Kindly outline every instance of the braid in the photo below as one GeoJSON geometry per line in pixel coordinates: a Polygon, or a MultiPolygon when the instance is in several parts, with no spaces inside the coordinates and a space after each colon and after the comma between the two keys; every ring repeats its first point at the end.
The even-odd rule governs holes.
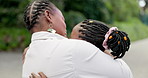
{"type": "Polygon", "coordinates": [[[125,54],[125,52],[129,50],[130,42],[130,40],[128,36],[125,32],[121,31],[114,31],[110,34],[110,38],[112,35],[112,38],[108,39],[107,44],[108,46],[113,52],[110,53],[114,56],[116,56],[115,60],[117,58],[122,58],[125,54]]]}
{"type": "Polygon", "coordinates": [[[84,35],[80,35],[79,37],[82,38],[82,39],[87,41],[93,44],[99,48],[101,48],[99,49],[103,51],[106,49],[102,46],[103,40],[104,42],[105,37],[104,37],[106,33],[109,29],[109,27],[105,24],[101,22],[94,20],[86,20],[82,22],[84,24],[80,26],[84,29],[78,31],[80,32],[84,35]]]}
{"type": "MultiPolygon", "coordinates": [[[[99,21],[93,20],[86,20],[81,23],[84,23],[80,26],[83,28],[78,31],[83,35],[78,36],[80,37],[80,38],[89,42],[93,44],[97,47],[101,49],[100,50],[104,51],[105,49],[102,45],[105,38],[106,33],[109,31],[109,27],[105,24],[99,21]]],[[[130,44],[130,40],[128,36],[125,32],[121,31],[113,31],[110,35],[108,40],[107,43],[108,46],[113,52],[110,53],[117,58],[114,59],[118,58],[122,58],[125,54],[126,51],[128,51],[130,44]]]]}
{"type": "Polygon", "coordinates": [[[55,5],[54,7],[54,3],[53,5],[50,1],[46,0],[37,0],[35,1],[27,6],[27,7],[24,13],[24,21],[26,25],[26,28],[29,30],[33,28],[33,26],[39,22],[38,20],[41,14],[43,14],[45,10],[48,10],[52,13],[50,14],[54,14],[51,12],[53,12],[55,5]]]}

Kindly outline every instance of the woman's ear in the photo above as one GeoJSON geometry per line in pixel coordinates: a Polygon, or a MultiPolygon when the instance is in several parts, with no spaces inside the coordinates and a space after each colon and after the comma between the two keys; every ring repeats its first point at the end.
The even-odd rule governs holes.
{"type": "Polygon", "coordinates": [[[47,10],[45,10],[44,13],[46,18],[48,22],[52,22],[51,17],[51,13],[47,10]]]}

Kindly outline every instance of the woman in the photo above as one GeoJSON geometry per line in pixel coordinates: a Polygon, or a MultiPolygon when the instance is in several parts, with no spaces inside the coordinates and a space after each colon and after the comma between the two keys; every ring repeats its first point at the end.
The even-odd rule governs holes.
{"type": "MultiPolygon", "coordinates": [[[[119,31],[116,27],[112,27],[110,28],[105,24],[99,21],[93,20],[85,20],[74,27],[72,32],[71,34],[71,38],[74,39],[84,40],[89,42],[93,44],[105,53],[107,54],[114,59],[116,60],[114,61],[120,61],[121,65],[120,64],[121,68],[122,66],[123,72],[122,74],[126,75],[125,78],[132,78],[132,74],[130,70],[126,64],[125,62],[120,59],[116,59],[118,58],[122,58],[125,54],[125,52],[129,50],[130,42],[128,35],[124,32],[123,31],[119,31]]],[[[41,72],[39,73],[40,77],[34,74],[32,74],[32,77],[35,78],[46,78],[46,76],[41,72]]]]}

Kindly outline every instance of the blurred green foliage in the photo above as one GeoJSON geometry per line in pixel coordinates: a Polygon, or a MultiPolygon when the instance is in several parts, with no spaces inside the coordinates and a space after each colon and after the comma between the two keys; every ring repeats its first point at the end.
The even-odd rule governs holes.
{"type": "Polygon", "coordinates": [[[20,49],[27,47],[30,41],[30,37],[31,37],[30,33],[28,32],[29,31],[23,28],[9,28],[11,29],[7,28],[0,28],[0,38],[1,36],[0,41],[0,51],[5,50],[5,51],[9,50],[13,50],[20,49]]]}
{"type": "MultiPolygon", "coordinates": [[[[52,2],[61,10],[65,18],[65,21],[67,25],[67,31],[69,35],[70,33],[72,28],[78,23],[84,20],[85,19],[93,19],[97,20],[102,21],[111,25],[114,25],[119,27],[119,29],[120,29],[127,32],[130,36],[132,40],[132,41],[147,37],[148,37],[148,35],[145,33],[148,33],[148,26],[147,28],[144,24],[143,25],[139,19],[139,14],[140,8],[139,8],[137,0],[49,0],[52,2]]],[[[25,28],[25,26],[23,22],[23,13],[25,9],[29,2],[33,1],[31,0],[0,0],[0,45],[0,51],[3,50],[12,50],[18,48],[25,48],[30,43],[30,39],[31,35],[29,33],[25,28]]]]}
{"type": "Polygon", "coordinates": [[[148,37],[148,27],[142,23],[139,19],[133,18],[127,22],[120,22],[116,21],[113,26],[117,26],[120,30],[127,32],[131,40],[131,41],[135,41],[140,39],[144,39],[144,38],[148,37]]]}

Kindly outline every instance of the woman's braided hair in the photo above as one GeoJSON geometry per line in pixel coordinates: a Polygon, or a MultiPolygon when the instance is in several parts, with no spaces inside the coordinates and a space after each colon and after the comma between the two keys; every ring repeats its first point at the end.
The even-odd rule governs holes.
{"type": "MultiPolygon", "coordinates": [[[[85,20],[84,22],[83,20],[81,27],[83,28],[78,31],[83,35],[78,36],[81,38],[84,40],[85,40],[93,44],[97,47],[101,49],[103,51],[105,51],[105,49],[102,45],[105,38],[106,33],[108,32],[110,28],[105,24],[99,21],[93,20],[85,20]]],[[[129,50],[130,42],[130,40],[128,36],[125,32],[116,30],[114,31],[109,35],[107,43],[108,46],[113,52],[110,53],[117,58],[114,59],[118,58],[122,58],[125,54],[125,52],[129,50]]]]}
{"type": "Polygon", "coordinates": [[[26,9],[24,13],[24,21],[26,25],[26,28],[29,30],[33,28],[35,24],[37,24],[39,21],[38,20],[41,14],[43,14],[45,10],[50,10],[48,11],[52,14],[54,13],[52,13],[55,7],[54,4],[53,4],[48,0],[36,0],[34,1],[26,7],[26,9]]]}

